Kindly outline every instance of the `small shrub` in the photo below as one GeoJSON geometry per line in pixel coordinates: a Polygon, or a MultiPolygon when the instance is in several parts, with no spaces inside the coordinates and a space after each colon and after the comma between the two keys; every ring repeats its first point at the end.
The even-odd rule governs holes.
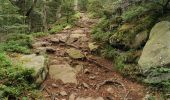
{"type": "Polygon", "coordinates": [[[168,92],[170,92],[170,80],[169,76],[170,70],[168,67],[157,67],[159,68],[154,68],[150,69],[146,74],[145,72],[146,78],[144,79],[144,83],[146,83],[156,88],[157,89],[168,92]]]}
{"type": "Polygon", "coordinates": [[[62,31],[67,25],[68,24],[58,24],[54,26],[53,26],[49,32],[50,34],[54,34],[62,31]]]}
{"type": "Polygon", "coordinates": [[[107,45],[102,48],[105,48],[101,50],[101,55],[106,58],[110,59],[114,59],[118,54],[118,51],[114,48],[107,44],[107,45]]]}
{"type": "Polygon", "coordinates": [[[31,33],[30,35],[37,38],[39,37],[43,37],[48,35],[48,33],[42,32],[38,32],[36,33],[31,33]]]}
{"type": "Polygon", "coordinates": [[[32,37],[30,35],[20,34],[15,34],[12,36],[8,36],[8,38],[5,42],[0,45],[1,50],[3,50],[9,52],[26,53],[25,54],[31,53],[30,52],[30,50],[32,42],[32,37]]]}
{"type": "Polygon", "coordinates": [[[127,59],[127,58],[126,54],[122,54],[118,55],[115,59],[115,61],[116,69],[121,72],[124,68],[126,64],[125,63],[127,59]]]}

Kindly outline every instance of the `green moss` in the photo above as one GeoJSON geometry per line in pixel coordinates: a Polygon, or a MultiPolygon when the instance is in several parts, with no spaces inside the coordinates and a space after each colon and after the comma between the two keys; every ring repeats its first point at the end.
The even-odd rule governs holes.
{"type": "Polygon", "coordinates": [[[11,52],[23,53],[27,54],[30,53],[30,50],[32,42],[32,36],[23,34],[14,34],[10,36],[8,36],[8,38],[5,42],[0,44],[0,49],[4,51],[11,52]]]}

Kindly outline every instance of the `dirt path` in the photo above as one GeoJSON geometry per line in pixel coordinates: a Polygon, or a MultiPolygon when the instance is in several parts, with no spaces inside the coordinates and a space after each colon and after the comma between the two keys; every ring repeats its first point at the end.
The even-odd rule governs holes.
{"type": "Polygon", "coordinates": [[[146,93],[146,89],[142,86],[123,77],[119,74],[113,70],[113,63],[103,58],[92,55],[88,47],[88,44],[91,43],[90,36],[91,27],[98,21],[94,19],[89,19],[86,15],[82,13],[82,17],[79,21],[76,27],[70,29],[66,29],[58,34],[50,35],[47,37],[41,38],[37,40],[37,43],[43,44],[35,49],[36,52],[41,53],[45,49],[47,50],[49,58],[49,74],[46,80],[43,84],[43,88],[42,90],[45,100],[142,100],[146,93]]]}

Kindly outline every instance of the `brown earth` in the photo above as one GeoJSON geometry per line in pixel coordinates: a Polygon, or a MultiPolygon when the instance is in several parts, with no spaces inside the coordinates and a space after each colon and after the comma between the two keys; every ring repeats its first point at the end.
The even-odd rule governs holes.
{"type": "MultiPolygon", "coordinates": [[[[46,79],[42,86],[42,92],[44,96],[45,100],[143,100],[146,94],[147,94],[147,90],[145,87],[138,83],[131,81],[130,80],[123,77],[118,73],[114,70],[114,64],[110,61],[101,57],[100,57],[93,55],[89,49],[88,44],[91,40],[90,36],[90,32],[92,28],[98,20],[96,19],[89,19],[86,15],[82,13],[81,18],[78,22],[76,27],[70,29],[66,29],[59,33],[47,36],[47,37],[40,38],[36,40],[36,44],[37,43],[43,44],[39,46],[35,46],[35,49],[34,49],[36,53],[41,53],[44,49],[45,48],[48,54],[49,59],[49,63],[48,66],[50,71],[51,66],[54,65],[59,65],[57,66],[63,65],[65,66],[66,64],[73,68],[74,68],[79,65],[80,66],[78,72],[74,72],[76,73],[76,77],[77,83],[68,83],[70,82],[65,83],[61,80],[60,79],[56,80],[49,72],[49,74],[46,79]],[[69,56],[66,50],[71,49],[69,48],[73,48],[81,51],[82,54],[85,55],[85,58],[75,59],[69,56]]],[[[68,73],[64,73],[66,77],[68,73]]],[[[53,70],[55,70],[54,67],[53,70]]]]}

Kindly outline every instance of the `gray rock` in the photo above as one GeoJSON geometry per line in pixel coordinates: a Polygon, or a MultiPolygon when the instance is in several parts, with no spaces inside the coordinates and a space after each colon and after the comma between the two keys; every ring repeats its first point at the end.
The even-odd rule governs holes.
{"type": "Polygon", "coordinates": [[[49,74],[52,79],[58,80],[62,80],[64,84],[65,83],[73,83],[77,84],[76,75],[76,71],[73,69],[75,68],[73,68],[68,64],[62,64],[60,65],[53,65],[49,66],[49,74]]]}
{"type": "Polygon", "coordinates": [[[38,84],[41,84],[45,79],[47,75],[48,71],[47,68],[46,61],[45,57],[41,55],[37,56],[34,54],[30,54],[32,55],[20,55],[17,57],[13,59],[17,60],[13,62],[15,62],[22,65],[23,67],[29,69],[33,69],[35,71],[33,75],[33,78],[34,76],[36,81],[34,81],[38,84]]]}
{"type": "Polygon", "coordinates": [[[143,45],[146,41],[148,37],[148,31],[145,31],[138,33],[135,38],[134,42],[132,43],[131,48],[137,49],[138,48],[142,46],[140,45],[143,45]]]}
{"type": "Polygon", "coordinates": [[[169,65],[170,63],[170,40],[169,42],[170,38],[170,22],[164,21],[158,23],[152,28],[149,39],[146,44],[144,48],[141,56],[138,62],[138,63],[143,70],[143,71],[147,71],[152,68],[157,68],[163,66],[165,67],[169,65]]]}

